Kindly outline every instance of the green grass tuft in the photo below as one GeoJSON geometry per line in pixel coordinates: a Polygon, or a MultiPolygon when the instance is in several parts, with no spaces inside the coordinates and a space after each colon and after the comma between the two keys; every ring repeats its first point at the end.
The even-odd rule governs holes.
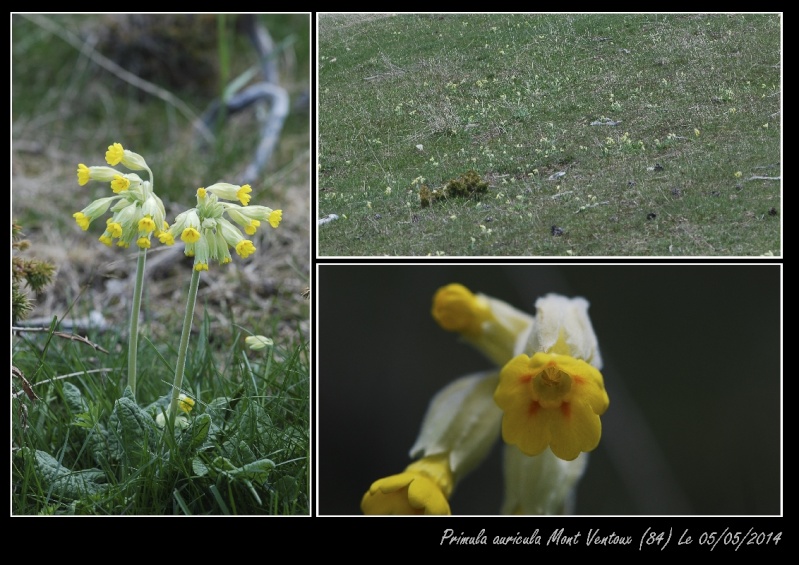
{"type": "MultiPolygon", "coordinates": [[[[169,401],[171,368],[166,360],[176,357],[170,348],[151,344],[140,349],[140,366],[149,368],[140,374],[137,402],[124,390],[125,358],[110,352],[127,350],[120,346],[121,336],[108,333],[93,335],[88,343],[64,340],[50,334],[22,334],[13,351],[15,365],[30,381],[39,400],[32,400],[21,391],[13,399],[13,489],[12,510],[14,514],[121,514],[136,515],[169,514],[309,514],[309,442],[310,394],[307,344],[290,350],[277,346],[273,358],[267,351],[254,352],[242,348],[242,335],[227,353],[212,353],[195,338],[194,355],[189,357],[184,392],[197,400],[185,426],[171,434],[157,424],[169,401]]],[[[207,318],[200,334],[209,332],[207,318]]]]}

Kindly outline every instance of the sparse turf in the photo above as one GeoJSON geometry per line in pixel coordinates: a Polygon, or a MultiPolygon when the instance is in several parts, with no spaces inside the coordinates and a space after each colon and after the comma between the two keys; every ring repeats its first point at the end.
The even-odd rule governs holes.
{"type": "Polygon", "coordinates": [[[337,214],[339,219],[319,227],[319,253],[325,256],[756,256],[770,252],[781,256],[781,17],[777,15],[473,15],[319,16],[319,215],[337,214]],[[419,195],[424,185],[433,190],[473,168],[491,185],[480,199],[449,198],[422,209],[419,195]]]}

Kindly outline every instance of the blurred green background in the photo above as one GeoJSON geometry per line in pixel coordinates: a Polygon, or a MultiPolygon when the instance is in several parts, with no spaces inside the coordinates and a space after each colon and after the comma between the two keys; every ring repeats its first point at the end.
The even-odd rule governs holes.
{"type": "MultiPolygon", "coordinates": [[[[467,373],[490,368],[491,363],[456,337],[438,328],[430,314],[432,296],[439,287],[455,281],[532,313],[536,298],[550,292],[586,298],[605,364],[603,373],[611,402],[603,421],[603,440],[593,453],[578,490],[576,513],[587,515],[775,515],[782,511],[781,470],[781,265],[609,265],[559,266],[425,265],[323,265],[318,268],[318,473],[320,514],[360,514],[359,501],[373,480],[403,471],[430,398],[449,382],[467,373]]],[[[500,440],[486,460],[458,485],[450,501],[454,514],[497,514],[503,497],[500,440]]]]}

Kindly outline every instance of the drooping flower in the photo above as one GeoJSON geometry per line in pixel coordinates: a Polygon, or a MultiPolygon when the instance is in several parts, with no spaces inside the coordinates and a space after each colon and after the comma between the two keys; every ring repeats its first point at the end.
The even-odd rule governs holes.
{"type": "Polygon", "coordinates": [[[247,185],[241,187],[225,183],[218,183],[207,188],[199,188],[196,193],[197,199],[197,206],[178,215],[166,233],[159,236],[162,242],[169,244],[179,237],[185,244],[185,254],[195,258],[194,270],[208,270],[210,261],[216,261],[221,264],[231,263],[230,247],[240,256],[245,259],[256,251],[254,243],[250,240],[245,238],[233,222],[243,227],[248,235],[254,234],[262,219],[268,221],[269,215],[273,210],[263,206],[241,206],[227,202],[220,201],[220,199],[238,199],[249,204],[251,188],[247,185]]]}
{"type": "Polygon", "coordinates": [[[111,182],[111,187],[113,191],[117,194],[126,190],[130,187],[131,182],[130,179],[126,178],[128,176],[116,175],[111,182]]]}
{"type": "Polygon", "coordinates": [[[252,188],[247,184],[240,186],[227,183],[217,183],[206,188],[205,190],[214,194],[218,197],[227,200],[239,200],[243,206],[247,206],[251,198],[250,193],[252,192],[252,188]]]}
{"type": "Polygon", "coordinates": [[[481,294],[475,295],[464,286],[459,284],[451,284],[438,289],[433,300],[432,316],[443,329],[461,334],[464,339],[500,366],[512,358],[525,343],[533,325],[533,317],[512,307],[500,300],[481,294]]]}
{"type": "Polygon", "coordinates": [[[195,404],[195,400],[188,396],[184,394],[180,394],[178,400],[178,408],[185,413],[188,414],[191,412],[195,404]]]}
{"type": "MultiPolygon", "coordinates": [[[[442,328],[457,333],[496,363],[500,370],[478,373],[458,379],[440,391],[431,402],[410,455],[420,461],[445,460],[451,477],[450,488],[485,458],[498,435],[504,439],[506,494],[502,512],[517,514],[542,514],[565,513],[571,511],[575,486],[585,468],[588,452],[596,448],[601,436],[600,416],[608,409],[609,402],[600,370],[602,365],[597,340],[587,313],[587,300],[551,294],[537,300],[535,317],[519,311],[502,301],[469,291],[464,285],[452,284],[441,288],[434,296],[432,314],[442,328]]],[[[409,480],[407,473],[403,473],[373,484],[363,501],[382,493],[394,493],[409,480]]],[[[363,511],[368,514],[375,507],[361,503],[363,511]]],[[[448,499],[451,489],[439,491],[448,499]]]]}
{"type": "Polygon", "coordinates": [[[109,165],[114,166],[121,164],[127,168],[133,170],[148,170],[152,181],[152,174],[144,159],[141,155],[125,149],[120,143],[115,143],[108,147],[106,154],[106,160],[109,165]]]}
{"type": "Polygon", "coordinates": [[[454,485],[446,456],[434,456],[417,461],[408,466],[404,472],[375,481],[364,495],[361,502],[361,509],[365,514],[380,515],[447,515],[451,514],[448,500],[454,485]]]}
{"type": "Polygon", "coordinates": [[[78,224],[85,232],[93,221],[110,209],[114,213],[99,241],[110,246],[116,239],[119,247],[128,248],[134,240],[139,248],[146,249],[150,248],[150,240],[153,233],[161,240],[162,231],[157,228],[165,223],[165,212],[162,200],[153,192],[153,175],[143,158],[139,155],[122,148],[121,144],[116,143],[110,146],[106,154],[107,162],[112,165],[121,164],[133,170],[146,170],[151,180],[145,181],[136,173],[124,174],[112,167],[79,165],[77,171],[78,183],[82,186],[91,181],[109,182],[115,196],[95,200],[81,211],[72,215],[78,224]]]}
{"type": "Polygon", "coordinates": [[[262,335],[253,335],[245,338],[245,342],[251,350],[257,351],[273,346],[273,341],[272,339],[262,335]]]}

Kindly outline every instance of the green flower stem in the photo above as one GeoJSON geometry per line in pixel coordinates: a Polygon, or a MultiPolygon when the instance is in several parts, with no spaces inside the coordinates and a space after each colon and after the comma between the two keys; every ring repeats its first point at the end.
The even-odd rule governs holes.
{"type": "Polygon", "coordinates": [[[186,310],[180,343],[170,406],[169,409],[169,418],[170,428],[173,427],[178,407],[178,401],[183,378],[185,370],[185,365],[189,338],[191,330],[196,299],[200,277],[200,270],[193,269],[189,290],[186,310]]]}
{"type": "Polygon", "coordinates": [[[129,336],[128,367],[128,383],[135,398],[137,382],[137,356],[138,334],[138,326],[141,303],[146,257],[146,249],[139,248],[136,277],[130,321],[129,336]]]}

